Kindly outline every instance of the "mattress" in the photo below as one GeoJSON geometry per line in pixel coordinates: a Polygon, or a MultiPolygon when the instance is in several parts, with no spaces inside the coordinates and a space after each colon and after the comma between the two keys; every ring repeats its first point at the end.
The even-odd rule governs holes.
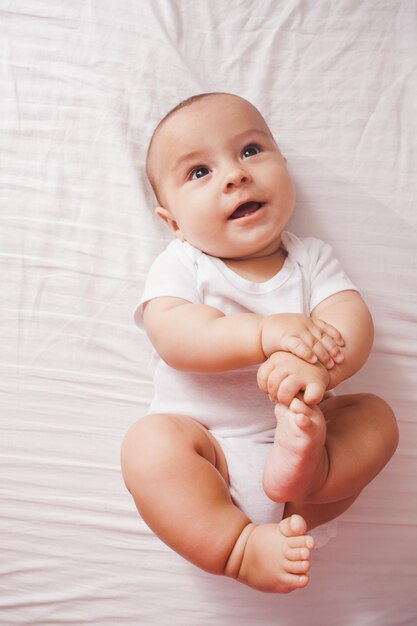
{"type": "Polygon", "coordinates": [[[1,410],[0,623],[6,625],[206,626],[219,623],[228,626],[414,626],[417,622],[417,321],[416,186],[417,4],[415,0],[327,1],[219,0],[71,0],[0,0],[0,51],[1,55],[0,142],[1,410]],[[394,408],[400,428],[400,445],[392,461],[339,520],[329,542],[315,553],[309,588],[286,596],[260,593],[231,580],[206,574],[180,558],[155,537],[138,515],[122,480],[119,457],[121,440],[129,426],[146,412],[152,394],[151,349],[144,332],[134,326],[133,313],[153,258],[171,238],[153,214],[155,201],[144,175],[145,150],[155,124],[176,103],[194,93],[224,90],[248,98],[262,111],[287,158],[297,186],[297,206],[289,228],[299,236],[313,235],[328,241],[369,304],[376,326],[375,348],[363,369],[340,387],[345,391],[368,391],[383,396],[394,408]]]}

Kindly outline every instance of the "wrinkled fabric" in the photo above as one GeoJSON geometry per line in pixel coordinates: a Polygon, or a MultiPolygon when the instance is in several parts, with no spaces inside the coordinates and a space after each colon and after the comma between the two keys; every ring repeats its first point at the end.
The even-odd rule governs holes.
{"type": "Polygon", "coordinates": [[[415,0],[316,2],[309,0],[242,0],[226,3],[220,0],[71,0],[0,0],[0,308],[1,312],[0,393],[0,624],[15,625],[93,624],[97,626],[212,626],[282,626],[388,626],[417,623],[417,451],[416,220],[416,182],[417,6],[415,0]],[[201,572],[164,546],[139,518],[120,474],[119,451],[124,432],[146,411],[152,394],[149,343],[132,318],[150,263],[172,237],[152,214],[155,201],[144,177],[146,147],[156,122],[181,99],[203,91],[227,91],[247,97],[262,111],[288,161],[297,189],[297,207],[288,229],[299,236],[315,236],[327,240],[372,309],[377,333],[373,353],[363,370],[342,386],[347,391],[369,391],[381,395],[394,406],[400,425],[401,442],[396,456],[338,522],[338,535],[316,554],[308,589],[286,596],[262,595],[233,581],[201,572]]]}

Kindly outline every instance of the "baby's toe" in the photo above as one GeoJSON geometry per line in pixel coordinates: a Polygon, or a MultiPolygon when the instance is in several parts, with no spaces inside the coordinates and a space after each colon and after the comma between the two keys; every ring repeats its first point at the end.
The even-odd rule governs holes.
{"type": "Polygon", "coordinates": [[[287,544],[288,548],[307,548],[311,550],[315,547],[315,541],[313,537],[309,535],[302,535],[300,536],[296,536],[289,538],[287,544]]]}
{"type": "Polygon", "coordinates": [[[302,535],[306,532],[307,526],[305,520],[299,515],[296,514],[282,520],[279,525],[279,529],[282,534],[287,537],[294,537],[302,535]]]}
{"type": "Polygon", "coordinates": [[[311,566],[311,565],[310,561],[289,561],[287,562],[287,566],[286,568],[288,573],[293,574],[306,574],[309,570],[311,566]]]}
{"type": "Polygon", "coordinates": [[[289,408],[294,412],[298,413],[302,413],[309,417],[311,416],[313,412],[311,408],[305,403],[300,399],[296,397],[292,401],[289,408]]]}
{"type": "Polygon", "coordinates": [[[306,587],[309,581],[308,575],[302,574],[298,575],[288,573],[285,578],[285,587],[283,584],[281,587],[281,593],[288,593],[296,589],[300,589],[306,587]]]}
{"type": "Polygon", "coordinates": [[[285,552],[285,557],[290,561],[304,561],[309,560],[310,556],[310,550],[306,547],[299,548],[288,548],[285,552]]]}

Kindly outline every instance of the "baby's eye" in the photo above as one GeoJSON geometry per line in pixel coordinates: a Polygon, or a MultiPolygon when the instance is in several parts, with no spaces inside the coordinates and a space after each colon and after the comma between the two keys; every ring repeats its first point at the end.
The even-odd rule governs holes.
{"type": "Polygon", "coordinates": [[[207,167],[203,166],[199,166],[190,171],[189,178],[191,180],[195,180],[203,177],[209,174],[209,170],[207,167]]]}
{"type": "Polygon", "coordinates": [[[255,155],[262,151],[261,150],[260,146],[259,146],[255,144],[251,144],[247,146],[242,150],[242,158],[247,158],[255,155]]]}

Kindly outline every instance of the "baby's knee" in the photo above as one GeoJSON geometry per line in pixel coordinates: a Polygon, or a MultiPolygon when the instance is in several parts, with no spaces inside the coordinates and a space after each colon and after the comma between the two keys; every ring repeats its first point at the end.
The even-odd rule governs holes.
{"type": "Polygon", "coordinates": [[[131,427],[127,433],[122,444],[121,453],[121,462],[123,474],[128,488],[131,482],[137,483],[150,475],[157,476],[173,463],[177,463],[179,459],[188,451],[196,450],[205,442],[205,429],[190,418],[167,414],[151,414],[142,418],[131,427]]]}
{"type": "Polygon", "coordinates": [[[358,394],[359,401],[366,404],[369,411],[372,411],[373,414],[379,417],[379,419],[384,420],[388,424],[392,424],[395,430],[397,429],[396,418],[394,413],[391,407],[385,400],[375,394],[367,393],[362,394],[358,394]]]}
{"type": "Polygon", "coordinates": [[[396,417],[392,408],[386,401],[381,398],[377,396],[373,396],[373,400],[376,404],[376,409],[381,420],[384,424],[387,437],[389,439],[392,449],[392,454],[398,446],[399,438],[399,431],[397,422],[396,417]]]}
{"type": "MultiPolygon", "coordinates": [[[[161,444],[167,441],[171,428],[169,416],[159,415],[147,415],[132,425],[127,432],[124,438],[121,449],[121,465],[123,474],[126,484],[129,490],[132,482],[136,483],[143,478],[160,462],[160,454],[161,444]]],[[[167,442],[164,446],[168,449],[167,442]]]]}
{"type": "Polygon", "coordinates": [[[378,427],[379,432],[391,454],[395,453],[399,440],[399,432],[396,418],[393,410],[389,404],[382,398],[374,394],[365,393],[363,394],[358,394],[359,401],[365,404],[367,412],[373,415],[378,427]]]}

